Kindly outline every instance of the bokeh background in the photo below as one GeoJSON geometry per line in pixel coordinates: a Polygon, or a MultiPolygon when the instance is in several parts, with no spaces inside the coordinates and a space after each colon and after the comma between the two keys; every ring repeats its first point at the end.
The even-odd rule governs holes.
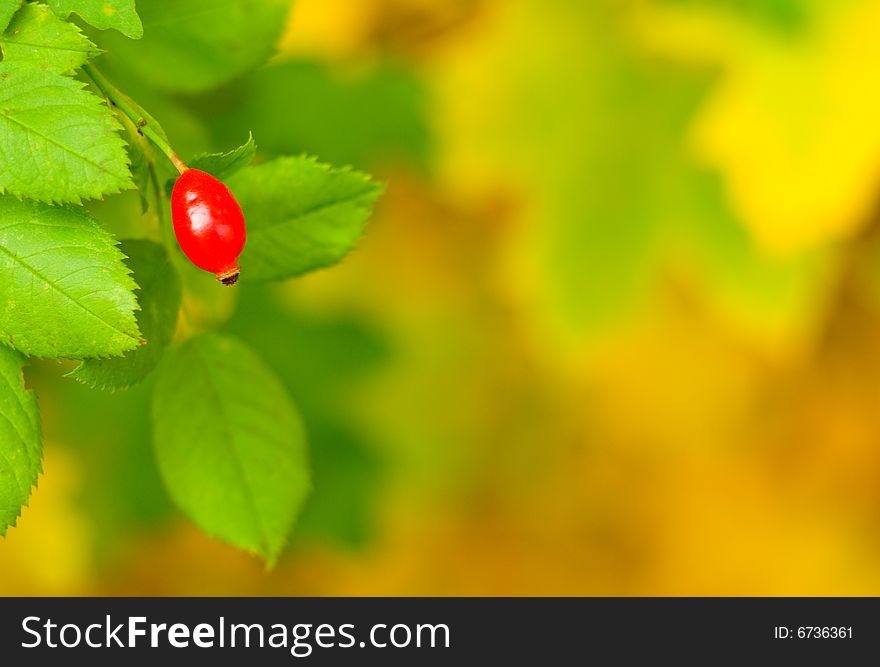
{"type": "MultiPolygon", "coordinates": [[[[28,371],[41,399],[46,431],[45,475],[18,525],[0,545],[1,594],[290,595],[880,595],[880,39],[880,1],[856,0],[297,0],[274,62],[208,95],[164,97],[145,88],[135,96],[160,119],[183,154],[238,145],[252,128],[262,155],[308,152],[326,161],[370,170],[389,185],[360,248],[339,267],[269,289],[248,286],[187,304],[198,317],[241,335],[266,357],[298,400],[309,430],[315,489],[276,570],[204,535],[169,504],[152,461],[146,387],[110,396],[58,379],[66,367],[39,363],[28,371]]],[[[133,194],[95,207],[98,216],[138,204],[133,194]]]]}

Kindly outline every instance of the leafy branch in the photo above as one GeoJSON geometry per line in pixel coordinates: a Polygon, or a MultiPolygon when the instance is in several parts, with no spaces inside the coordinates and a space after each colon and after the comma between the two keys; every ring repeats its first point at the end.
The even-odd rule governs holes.
{"type": "Polygon", "coordinates": [[[36,397],[24,385],[22,373],[28,357],[80,361],[68,377],[94,388],[120,392],[156,374],[153,392],[154,447],[160,471],[172,498],[203,530],[275,562],[310,487],[304,426],[287,390],[256,352],[231,336],[177,325],[187,319],[185,303],[226,299],[216,283],[205,289],[173,239],[181,240],[177,209],[170,225],[166,193],[177,189],[155,157],[161,152],[178,174],[205,173],[203,181],[236,205],[217,208],[210,223],[224,229],[238,203],[249,231],[240,260],[246,281],[282,280],[334,265],[357,245],[381,188],[363,173],[326,166],[307,156],[259,156],[252,134],[242,146],[221,153],[201,154],[184,163],[158,121],[89,61],[104,53],[121,56],[113,65],[113,80],[184,93],[209,90],[261,64],[271,53],[287,7],[284,0],[214,2],[191,0],[183,12],[166,0],[117,0],[47,0],[43,3],[0,0],[0,253],[0,433],[0,536],[17,520],[41,472],[40,420],[36,397]],[[82,202],[111,197],[134,188],[159,227],[143,227],[143,235],[165,240],[161,244],[145,238],[119,240],[87,212],[82,202]],[[82,73],[94,88],[74,77],[82,73]]]}

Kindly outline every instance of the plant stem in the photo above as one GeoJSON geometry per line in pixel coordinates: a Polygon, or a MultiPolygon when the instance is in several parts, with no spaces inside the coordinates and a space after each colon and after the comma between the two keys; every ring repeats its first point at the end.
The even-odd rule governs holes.
{"type": "Polygon", "coordinates": [[[170,161],[180,174],[184,173],[188,168],[163,137],[151,127],[147,118],[137,109],[137,105],[111,83],[92,65],[88,64],[82,66],[83,71],[110,101],[117,108],[128,117],[142,135],[151,141],[170,161]]]}

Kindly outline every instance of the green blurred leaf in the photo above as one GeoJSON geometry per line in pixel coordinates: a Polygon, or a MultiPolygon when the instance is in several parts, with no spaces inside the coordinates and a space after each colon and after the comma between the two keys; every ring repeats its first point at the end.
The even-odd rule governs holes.
{"type": "Polygon", "coordinates": [[[569,131],[584,118],[590,118],[590,130],[566,140],[570,147],[550,146],[546,149],[568,157],[548,170],[546,186],[553,193],[544,260],[552,294],[568,323],[585,332],[597,331],[615,320],[641,299],[654,279],[656,252],[660,245],[665,207],[661,199],[667,195],[669,166],[678,159],[678,138],[699,97],[703,82],[671,77],[658,78],[642,70],[640,65],[618,55],[604,64],[603,81],[594,84],[595,89],[581,101],[579,120],[563,111],[564,122],[569,131]],[[629,91],[639,91],[639,99],[632,99],[629,91]]]}
{"type": "Polygon", "coordinates": [[[286,286],[273,283],[244,283],[235,288],[240,294],[240,303],[225,329],[243,339],[254,348],[260,350],[263,357],[282,379],[309,418],[317,414],[331,414],[349,424],[349,412],[340,402],[340,397],[352,384],[387,364],[392,355],[391,343],[365,317],[352,313],[318,316],[295,311],[282,298],[286,286]]]}
{"type": "Polygon", "coordinates": [[[111,393],[95,391],[77,382],[58,381],[58,362],[38,362],[28,369],[28,381],[41,399],[44,440],[71,449],[82,475],[82,484],[78,485],[77,506],[90,518],[88,536],[95,541],[93,553],[100,566],[130,553],[130,541],[135,535],[157,527],[175,516],[175,511],[157,470],[151,439],[150,401],[155,373],[142,383],[122,392],[111,393]]]}
{"type": "Polygon", "coordinates": [[[0,537],[4,536],[10,526],[14,526],[22,508],[26,503],[42,469],[42,450],[39,411],[35,395],[25,387],[23,374],[24,356],[0,344],[0,537]]]}
{"type": "MultiPolygon", "coordinates": [[[[503,160],[520,167],[527,174],[540,206],[540,221],[528,242],[538,252],[543,280],[538,291],[549,300],[561,326],[577,337],[594,335],[632,315],[661,283],[661,274],[701,294],[708,309],[741,332],[776,344],[799,337],[814,324],[822,306],[823,262],[817,256],[764,257],[725,205],[719,189],[695,164],[690,140],[693,124],[715,80],[713,70],[660,67],[632,46],[621,18],[603,2],[553,6],[526,13],[513,42],[528,36],[544,47],[525,53],[509,49],[499,70],[511,80],[502,82],[511,110],[484,128],[488,145],[501,147],[503,160]],[[559,39],[573,30],[583,32],[583,40],[559,39]],[[555,62],[578,61],[580,68],[556,68],[555,62]],[[553,92],[567,90],[566,104],[558,104],[553,92]]],[[[693,0],[708,5],[716,0],[693,0]]]]}
{"type": "Polygon", "coordinates": [[[5,30],[9,24],[13,16],[21,6],[23,0],[0,0],[0,31],[5,30]]]}
{"type": "Polygon", "coordinates": [[[47,202],[79,202],[84,198],[94,198],[118,192],[131,186],[127,155],[123,141],[117,132],[120,128],[111,110],[97,97],[82,88],[84,84],[54,72],[44,71],[3,61],[0,65],[0,133],[0,191],[47,202]]]}
{"type": "Polygon", "coordinates": [[[326,162],[366,169],[381,161],[402,160],[426,170],[429,157],[430,135],[427,119],[428,98],[425,84],[414,72],[384,63],[357,75],[341,73],[325,65],[311,62],[285,62],[269,65],[209,96],[194,102],[199,113],[210,124],[217,145],[227,145],[237,140],[243,128],[251,128],[260,138],[260,149],[275,155],[313,154],[326,162]]]}
{"type": "Polygon", "coordinates": [[[135,8],[135,0],[45,0],[48,4],[59,17],[66,19],[70,13],[76,13],[86,22],[100,30],[115,29],[130,39],[140,39],[143,34],[143,27],[135,8]]]}
{"type": "Polygon", "coordinates": [[[113,390],[128,388],[140,382],[157,366],[174,335],[181,298],[181,287],[179,278],[162,245],[146,240],[129,240],[122,242],[120,249],[128,258],[127,262],[139,287],[138,298],[140,309],[137,314],[137,323],[146,343],[120,357],[108,359],[85,361],[68,375],[89,386],[113,390]]]}
{"type": "Polygon", "coordinates": [[[99,50],[80,31],[78,27],[71,23],[60,19],[47,7],[37,4],[27,4],[14,18],[0,38],[4,61],[24,65],[62,72],[72,72],[92,57],[98,54],[99,50]]]}
{"type": "MultiPolygon", "coordinates": [[[[193,158],[186,164],[191,168],[206,172],[221,180],[226,180],[249,164],[256,153],[257,147],[253,139],[253,134],[249,133],[248,141],[243,145],[224,153],[204,153],[193,158]]],[[[166,183],[166,192],[170,197],[176,179],[169,179],[166,183]]]]}
{"type": "Polygon", "coordinates": [[[364,174],[346,169],[335,169],[306,157],[286,157],[244,169],[229,181],[230,188],[240,203],[248,224],[248,240],[241,258],[243,276],[250,280],[272,280],[292,277],[337,263],[352,249],[361,236],[373,205],[381,192],[381,187],[364,174]]]}
{"type": "Polygon", "coordinates": [[[803,27],[808,21],[810,10],[810,4],[815,0],[660,0],[660,4],[666,4],[694,10],[709,9],[727,11],[739,15],[748,20],[785,32],[793,32],[803,27]]]}
{"type": "Polygon", "coordinates": [[[708,84],[705,72],[692,75],[651,66],[631,44],[620,16],[607,2],[531,4],[520,8],[515,32],[508,35],[500,62],[485,63],[477,75],[498,72],[493,104],[505,104],[504,113],[482,115],[481,140],[490,159],[528,180],[535,207],[528,237],[524,240],[536,260],[536,292],[548,304],[553,325],[574,338],[589,337],[617,324],[637,308],[657,282],[657,270],[663,245],[665,201],[675,186],[670,184],[670,166],[681,161],[681,138],[708,84]],[[528,39],[535,48],[517,48],[528,39]],[[578,62],[578,67],[559,67],[565,62],[578,62]]]}
{"type": "Polygon", "coordinates": [[[255,353],[236,339],[215,334],[205,334],[195,338],[170,355],[161,366],[153,397],[154,441],[160,471],[173,499],[205,531],[248,551],[262,555],[270,564],[275,562],[307,494],[309,479],[304,431],[298,412],[280,381],[255,353]]]}
{"type": "Polygon", "coordinates": [[[102,34],[98,43],[111,53],[114,66],[132,72],[149,84],[166,91],[195,92],[207,90],[222,84],[265,62],[271,55],[284,27],[289,0],[187,0],[184,4],[177,0],[139,0],[138,10],[143,20],[144,36],[139,42],[131,42],[111,33],[102,34]]]}
{"type": "Polygon", "coordinates": [[[296,543],[317,543],[354,548],[364,546],[373,532],[378,494],[383,480],[384,462],[356,430],[345,424],[344,417],[335,421],[307,415],[309,434],[314,490],[305,503],[294,539],[296,543]]]}
{"type": "Polygon", "coordinates": [[[54,206],[0,196],[0,304],[0,338],[27,355],[51,358],[87,358],[119,355],[136,347],[141,342],[135,316],[137,304],[133,291],[136,286],[112,237],[96,222],[79,209],[54,206]]]}

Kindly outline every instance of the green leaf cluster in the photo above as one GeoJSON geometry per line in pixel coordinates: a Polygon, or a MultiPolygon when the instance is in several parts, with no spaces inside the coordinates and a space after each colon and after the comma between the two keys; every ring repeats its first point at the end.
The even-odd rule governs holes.
{"type": "MultiPolygon", "coordinates": [[[[168,195],[174,183],[164,156],[171,139],[152,115],[106,79],[90,62],[97,57],[115,82],[128,82],[133,97],[161,102],[174,114],[181,109],[161,91],[187,95],[207,91],[255,69],[272,54],[288,9],[288,0],[187,1],[135,0],[46,0],[26,3],[0,0],[0,227],[0,405],[0,536],[16,521],[41,471],[40,422],[35,395],[25,387],[22,371],[28,357],[79,361],[68,376],[86,387],[118,392],[144,383],[152,398],[153,447],[162,481],[174,502],[208,533],[275,563],[310,489],[306,428],[284,382],[257,352],[233,335],[215,333],[191,311],[195,303],[234,303],[225,288],[189,265],[176,245],[168,214],[168,195]],[[140,213],[112,205],[119,193],[136,188],[143,204],[140,213]],[[118,241],[113,229],[138,229],[138,238],[118,241]]],[[[240,202],[248,224],[248,241],[242,259],[243,283],[289,279],[339,262],[358,244],[381,187],[361,172],[325,165],[310,157],[259,154],[253,135],[241,146],[225,152],[201,152],[187,164],[223,179],[240,202]]]]}
{"type": "Polygon", "coordinates": [[[24,390],[22,376],[23,356],[87,359],[121,355],[142,343],[135,316],[138,306],[134,292],[137,287],[112,236],[76,204],[117,193],[132,186],[125,145],[118,133],[120,126],[111,109],[70,75],[100,52],[79,28],[56,15],[49,6],[37,3],[3,2],[0,6],[2,62],[0,66],[0,179],[0,297],[4,306],[0,315],[0,375],[0,406],[6,427],[0,433],[0,450],[5,466],[0,474],[0,534],[4,534],[27,501],[40,469],[41,452],[38,408],[33,394],[24,390]]]}

